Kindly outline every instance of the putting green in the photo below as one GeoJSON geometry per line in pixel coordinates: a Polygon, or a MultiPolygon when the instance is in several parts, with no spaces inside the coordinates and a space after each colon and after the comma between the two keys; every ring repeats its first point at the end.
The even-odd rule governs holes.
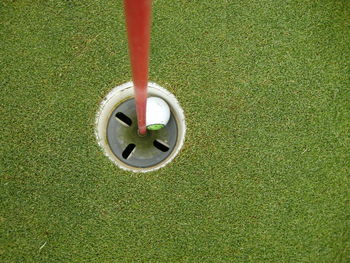
{"type": "Polygon", "coordinates": [[[255,0],[249,1],[210,0],[176,1],[154,0],[151,56],[150,79],[175,94],[185,112],[187,128],[185,145],[180,154],[165,168],[146,174],[134,174],[120,170],[103,155],[94,136],[95,115],[103,98],[113,87],[130,80],[130,75],[122,1],[27,1],[4,1],[0,2],[0,92],[0,139],[1,210],[0,219],[0,262],[349,262],[349,243],[350,102],[350,2],[338,0],[310,1],[255,0]]]}

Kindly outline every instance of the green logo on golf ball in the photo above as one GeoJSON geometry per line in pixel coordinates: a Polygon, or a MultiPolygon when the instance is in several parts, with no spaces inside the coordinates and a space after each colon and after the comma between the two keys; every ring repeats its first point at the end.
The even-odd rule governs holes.
{"type": "Polygon", "coordinates": [[[147,126],[148,131],[149,130],[153,130],[153,131],[161,129],[166,126],[162,124],[155,124],[147,126]]]}

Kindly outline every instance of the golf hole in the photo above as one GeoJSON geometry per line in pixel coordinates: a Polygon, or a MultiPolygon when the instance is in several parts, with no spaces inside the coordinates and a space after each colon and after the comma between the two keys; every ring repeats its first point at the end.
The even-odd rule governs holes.
{"type": "Polygon", "coordinates": [[[180,151],[184,142],[186,129],[184,113],[175,96],[165,89],[154,83],[148,82],[148,96],[158,97],[164,100],[168,105],[170,109],[170,118],[165,127],[159,130],[149,130],[146,135],[140,136],[138,132],[136,110],[134,96],[133,82],[128,82],[114,88],[104,99],[101,103],[96,116],[96,126],[95,133],[98,143],[101,147],[105,155],[115,164],[122,169],[134,172],[147,172],[154,171],[170,163],[180,151]]]}
{"type": "Polygon", "coordinates": [[[159,140],[154,140],[153,145],[158,149],[163,152],[167,152],[169,150],[169,146],[163,142],[159,140]]]}
{"type": "Polygon", "coordinates": [[[115,116],[117,119],[119,121],[126,126],[131,126],[132,124],[132,120],[123,113],[121,112],[117,112],[115,116]]]}
{"type": "Polygon", "coordinates": [[[136,145],[134,144],[129,144],[124,150],[122,154],[122,155],[124,159],[128,159],[131,155],[132,153],[135,149],[136,145]]]}

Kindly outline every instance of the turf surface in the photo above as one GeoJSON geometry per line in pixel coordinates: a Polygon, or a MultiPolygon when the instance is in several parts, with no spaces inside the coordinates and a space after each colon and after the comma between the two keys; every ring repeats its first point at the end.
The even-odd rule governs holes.
{"type": "Polygon", "coordinates": [[[5,0],[0,2],[0,56],[1,86],[0,171],[1,175],[0,262],[350,262],[350,213],[349,209],[350,139],[350,2],[345,0],[255,0],[251,1],[221,0],[154,1],[151,68],[150,79],[174,92],[185,111],[188,129],[185,145],[180,155],[166,168],[147,174],[133,174],[119,170],[100,151],[94,137],[94,117],[102,98],[115,86],[130,80],[129,66],[122,5],[121,1],[43,1],[5,0]]]}

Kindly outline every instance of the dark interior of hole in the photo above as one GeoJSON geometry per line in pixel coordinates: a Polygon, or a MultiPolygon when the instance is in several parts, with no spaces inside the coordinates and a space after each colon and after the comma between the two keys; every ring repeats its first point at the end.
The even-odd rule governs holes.
{"type": "Polygon", "coordinates": [[[127,125],[127,126],[131,126],[132,122],[132,120],[127,116],[123,113],[121,112],[117,112],[115,116],[118,119],[123,123],[127,125]]]}
{"type": "Polygon", "coordinates": [[[169,149],[169,147],[161,142],[157,140],[154,140],[153,145],[158,149],[163,152],[167,152],[169,149]]]}
{"type": "Polygon", "coordinates": [[[122,154],[122,155],[124,159],[128,159],[131,154],[132,153],[136,146],[135,144],[129,144],[124,150],[122,154]]]}

